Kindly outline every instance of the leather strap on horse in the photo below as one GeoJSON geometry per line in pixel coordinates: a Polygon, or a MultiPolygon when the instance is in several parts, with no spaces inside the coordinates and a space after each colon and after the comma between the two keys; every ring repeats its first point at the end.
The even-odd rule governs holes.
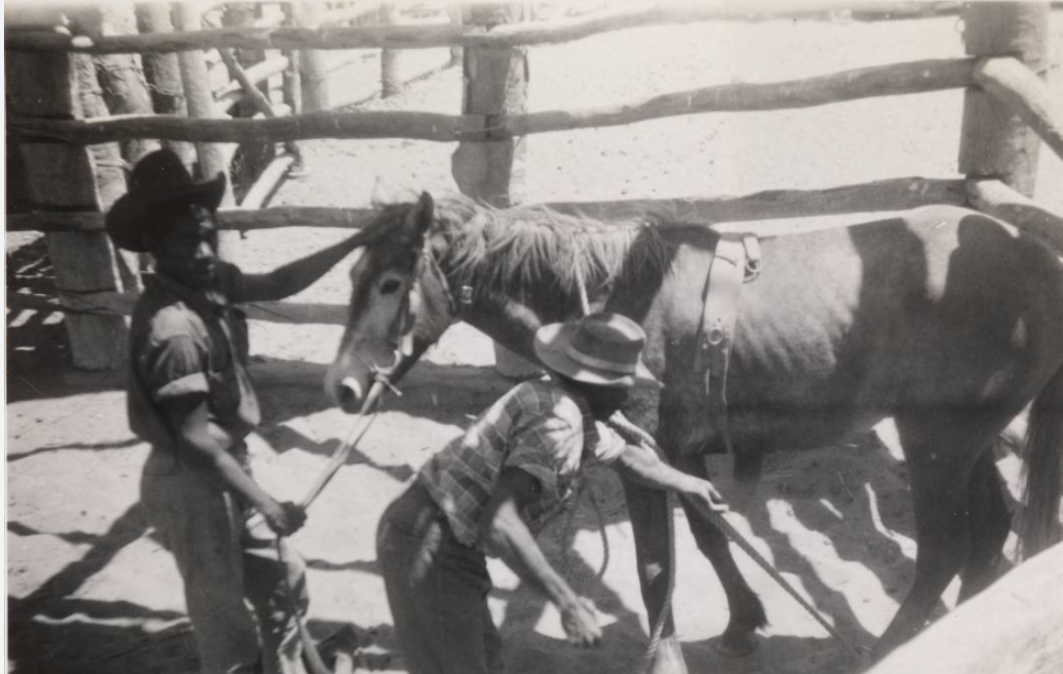
{"type": "Polygon", "coordinates": [[[710,412],[723,437],[727,452],[733,453],[727,413],[726,383],[738,314],[739,297],[742,284],[754,280],[759,275],[761,263],[759,241],[754,234],[721,234],[718,240],[704,290],[703,310],[698,348],[695,354],[695,371],[705,371],[705,390],[710,402],[710,412]]]}

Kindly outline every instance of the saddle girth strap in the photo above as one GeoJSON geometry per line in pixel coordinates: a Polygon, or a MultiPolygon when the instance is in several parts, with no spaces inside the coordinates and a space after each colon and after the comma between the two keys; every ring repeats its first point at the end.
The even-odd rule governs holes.
{"type": "Polygon", "coordinates": [[[703,312],[695,363],[696,371],[704,371],[705,390],[710,402],[710,410],[714,422],[721,431],[727,452],[733,453],[727,414],[726,383],[738,314],[739,297],[742,284],[753,280],[759,275],[761,258],[758,238],[751,234],[721,234],[715,249],[703,296],[703,312]]]}

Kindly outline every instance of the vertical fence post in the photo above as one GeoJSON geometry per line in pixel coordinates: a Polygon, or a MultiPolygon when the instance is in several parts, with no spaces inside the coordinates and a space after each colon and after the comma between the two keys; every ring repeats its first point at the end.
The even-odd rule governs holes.
{"type": "MultiPolygon", "coordinates": [[[[189,116],[199,118],[210,118],[218,116],[216,110],[203,51],[199,50],[181,51],[178,57],[189,116]]],[[[210,143],[196,143],[198,161],[198,177],[205,179],[222,172],[229,176],[228,156],[220,144],[210,143]]],[[[192,31],[201,30],[201,8],[197,3],[183,2],[176,5],[176,28],[180,31],[192,31]]],[[[219,254],[223,259],[234,260],[239,237],[238,232],[224,231],[219,233],[219,254]]],[[[234,205],[232,182],[227,179],[227,187],[221,206],[226,207],[234,205]]]]}
{"type": "MultiPolygon", "coordinates": [[[[90,56],[65,53],[36,54],[11,52],[7,54],[5,86],[11,114],[57,118],[84,118],[80,97],[79,72],[95,77],[90,56]]],[[[99,210],[101,202],[94,169],[94,159],[86,147],[54,143],[23,143],[18,147],[25,163],[31,202],[35,208],[99,210]]],[[[57,232],[44,235],[54,270],[56,288],[65,305],[76,308],[79,295],[95,292],[123,290],[113,249],[105,234],[99,233],[57,232]]],[[[120,367],[126,356],[127,331],[124,319],[118,316],[66,313],[65,320],[73,364],[81,369],[102,370],[120,367]]],[[[112,145],[112,152],[117,156],[117,145],[112,145]]]]}
{"type": "MultiPolygon", "coordinates": [[[[499,207],[507,207],[521,202],[525,196],[524,175],[525,139],[496,136],[489,130],[497,116],[525,113],[528,79],[527,49],[523,47],[509,48],[465,47],[463,54],[464,91],[463,96],[463,114],[484,116],[488,130],[485,141],[460,143],[452,158],[452,173],[461,193],[499,207]]],[[[491,4],[465,6],[464,25],[487,30],[494,26],[521,21],[524,15],[524,4],[491,4]]],[[[500,373],[512,377],[528,376],[538,371],[535,367],[497,344],[495,348],[497,367],[500,373]]]]}
{"type": "MultiPolygon", "coordinates": [[[[1033,196],[1036,180],[1040,141],[1034,132],[1002,103],[980,89],[970,87],[965,94],[964,110],[959,158],[959,170],[970,178],[996,178],[1027,196],[1033,196]]],[[[1036,71],[1042,69],[1048,58],[1048,3],[1022,2],[971,2],[964,6],[965,40],[967,53],[974,56],[1012,55],[1020,59],[1036,71]]]]}
{"type": "MultiPolygon", "coordinates": [[[[184,93],[177,53],[142,54],[142,62],[155,113],[162,115],[188,116],[184,93]]],[[[172,5],[167,3],[141,2],[136,4],[135,8],[139,32],[144,33],[173,33],[172,5]]],[[[192,170],[195,160],[195,150],[191,143],[180,141],[162,141],[163,146],[173,150],[181,159],[188,169],[192,170]]]]}
{"type": "MultiPolygon", "coordinates": [[[[154,112],[139,54],[104,54],[93,57],[100,86],[109,114],[150,114],[154,112]]],[[[111,4],[93,10],[94,19],[103,35],[134,35],[138,33],[133,7],[129,5],[111,4]]],[[[159,148],[159,141],[137,139],[121,142],[122,156],[132,164],[149,152],[159,148]]]]}
{"type": "MultiPolygon", "coordinates": [[[[463,17],[462,6],[458,4],[449,4],[447,10],[450,24],[452,28],[460,29],[463,25],[463,17]]],[[[450,46],[450,65],[456,66],[463,62],[463,47],[459,45],[450,46]]]]}
{"type": "MultiPolygon", "coordinates": [[[[401,72],[401,50],[390,48],[383,48],[381,52],[381,97],[385,98],[398,94],[402,87],[401,72]]],[[[378,20],[381,25],[394,25],[400,23],[400,13],[396,4],[391,0],[387,0],[381,3],[378,12],[378,20]]]]}
{"type": "MultiPolygon", "coordinates": [[[[325,50],[304,49],[298,53],[298,63],[301,93],[302,112],[311,112],[329,109],[328,69],[325,50]]],[[[293,2],[291,6],[294,19],[298,26],[308,28],[318,28],[322,14],[325,10],[324,4],[319,2],[293,2]]]]}
{"type": "MultiPolygon", "coordinates": [[[[234,199],[241,201],[258,177],[276,156],[276,145],[268,139],[240,143],[229,168],[233,184],[234,199]]],[[[243,27],[252,26],[261,15],[261,5],[246,3],[231,3],[225,5],[222,14],[222,25],[228,27],[243,27]]],[[[222,63],[235,62],[245,69],[264,60],[265,54],[264,50],[239,48],[234,50],[233,57],[227,61],[223,58],[222,63]]],[[[260,112],[250,93],[245,92],[242,99],[233,108],[231,113],[234,118],[251,118],[260,112]]],[[[255,87],[269,99],[269,84],[268,78],[255,87]]],[[[235,78],[230,71],[230,77],[235,78]]]]}

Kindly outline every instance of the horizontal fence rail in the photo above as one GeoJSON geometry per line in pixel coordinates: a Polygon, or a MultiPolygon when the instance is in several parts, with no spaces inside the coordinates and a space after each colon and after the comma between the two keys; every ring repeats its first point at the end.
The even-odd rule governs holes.
{"type": "MultiPolygon", "coordinates": [[[[703,217],[707,223],[754,218],[765,221],[774,218],[865,212],[874,210],[899,211],[921,205],[938,204],[967,205],[1009,222],[1023,232],[1037,236],[1063,254],[1063,214],[1036,203],[1001,182],[993,180],[935,180],[909,178],[814,191],[770,191],[736,198],[714,199],[685,199],[549,204],[559,211],[602,218],[621,217],[648,211],[672,214],[678,219],[688,221],[703,217]]],[[[306,226],[357,227],[366,225],[378,212],[369,209],[311,208],[287,207],[255,211],[219,210],[220,225],[235,229],[261,229],[284,226],[306,226]],[[325,218],[321,221],[307,221],[309,217],[325,218]]],[[[66,293],[60,290],[58,298],[41,294],[9,292],[6,297],[9,308],[100,315],[130,315],[138,294],[128,292],[66,293]]],[[[264,302],[242,305],[249,318],[273,323],[345,325],[350,307],[342,304],[279,302],[264,302]]],[[[101,213],[50,215],[55,226],[77,218],[82,232],[101,229],[101,213]]],[[[39,214],[12,216],[9,230],[28,229],[39,214]]],[[[758,232],[758,225],[753,222],[741,231],[758,232]]]]}
{"type": "MultiPolygon", "coordinates": [[[[646,199],[590,202],[557,202],[544,205],[560,212],[602,219],[629,217],[644,213],[660,213],[684,222],[708,224],[863,212],[904,210],[930,204],[964,204],[967,196],[963,179],[934,179],[910,177],[818,190],[772,190],[739,197],[646,199]]],[[[376,209],[283,206],[256,210],[222,209],[217,212],[219,228],[246,231],[293,227],[338,228],[356,229],[367,225],[380,214],[376,209]]],[[[97,212],[35,212],[7,216],[7,231],[45,231],[97,232],[104,230],[105,214],[97,212]]]]}
{"type": "Polygon", "coordinates": [[[305,28],[239,27],[166,34],[92,37],[51,31],[5,30],[5,50],[30,52],[71,51],[100,54],[109,53],[157,53],[217,48],[266,49],[342,49],[365,48],[415,49],[458,46],[503,48],[527,45],[560,43],[625,28],[727,19],[767,17],[775,19],[816,17],[844,9],[855,11],[888,13],[892,8],[902,12],[913,3],[881,2],[854,2],[844,6],[824,0],[796,0],[784,3],[773,0],[745,0],[738,2],[737,1],[653,5],[637,4],[577,17],[499,26],[487,32],[468,30],[447,25],[371,26],[305,28]]]}
{"type": "Polygon", "coordinates": [[[83,120],[62,120],[10,117],[9,129],[25,139],[44,139],[71,143],[92,144],[139,138],[201,142],[243,142],[267,138],[278,141],[324,138],[342,139],[401,138],[446,142],[507,137],[606,126],[624,125],[641,121],[712,112],[763,111],[816,106],[878,96],[911,94],[967,87],[975,84],[975,58],[930,60],[855,69],[805,79],[774,83],[716,85],[628,102],[616,106],[564,111],[549,111],[493,118],[489,127],[484,116],[399,111],[381,112],[312,112],[275,119],[196,119],[171,116],[131,115],[83,120]]]}
{"type": "MultiPolygon", "coordinates": [[[[771,235],[766,226],[755,223],[773,219],[904,210],[923,205],[945,204],[970,206],[999,218],[1046,241],[1063,255],[1063,214],[1035,202],[996,180],[901,178],[821,190],[776,190],[738,197],[552,203],[545,205],[561,212],[600,218],[625,218],[644,213],[661,213],[678,221],[707,223],[749,222],[742,230],[771,235]]],[[[226,229],[257,230],[294,226],[356,228],[365,226],[379,214],[377,210],[316,207],[281,207],[258,210],[224,209],[218,212],[219,226],[226,229]]],[[[9,292],[6,297],[9,308],[97,315],[130,315],[138,294],[127,292],[65,293],[60,289],[58,298],[41,294],[9,292]]],[[[279,323],[344,325],[350,309],[343,304],[279,302],[263,302],[244,306],[250,319],[279,323]]],[[[8,216],[7,231],[67,231],[98,232],[104,228],[104,214],[92,213],[33,213],[8,216]]]]}

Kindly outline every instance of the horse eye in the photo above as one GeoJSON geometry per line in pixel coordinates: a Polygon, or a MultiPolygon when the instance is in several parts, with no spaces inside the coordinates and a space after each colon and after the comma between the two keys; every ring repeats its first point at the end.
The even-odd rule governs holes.
{"type": "Polygon", "coordinates": [[[395,292],[399,289],[401,285],[399,281],[393,279],[385,281],[380,288],[380,293],[385,295],[390,294],[395,292]]]}

